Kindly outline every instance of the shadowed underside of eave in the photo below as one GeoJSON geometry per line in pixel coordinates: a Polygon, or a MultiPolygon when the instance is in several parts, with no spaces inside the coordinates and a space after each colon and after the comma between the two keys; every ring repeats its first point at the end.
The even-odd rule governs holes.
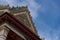
{"type": "Polygon", "coordinates": [[[19,36],[11,30],[10,30],[7,36],[7,39],[5,40],[25,40],[19,36]]]}
{"type": "Polygon", "coordinates": [[[0,16],[0,24],[4,23],[6,21],[12,24],[16,27],[20,29],[22,32],[28,36],[33,40],[42,40],[40,38],[31,31],[26,27],[17,20],[11,15],[9,13],[5,12],[4,14],[0,16]]]}

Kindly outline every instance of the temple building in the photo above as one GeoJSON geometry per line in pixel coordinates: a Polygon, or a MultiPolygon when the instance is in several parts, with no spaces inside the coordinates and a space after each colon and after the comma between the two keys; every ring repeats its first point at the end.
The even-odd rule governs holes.
{"type": "Polygon", "coordinates": [[[27,6],[25,7],[26,6],[20,7],[12,7],[12,8],[7,5],[8,6],[0,6],[0,40],[41,40],[40,37],[39,37],[33,22],[32,19],[32,18],[29,11],[27,6]]]}

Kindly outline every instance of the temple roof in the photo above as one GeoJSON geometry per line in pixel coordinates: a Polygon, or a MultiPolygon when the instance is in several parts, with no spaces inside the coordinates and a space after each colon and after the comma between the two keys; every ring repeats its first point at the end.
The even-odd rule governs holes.
{"type": "Polygon", "coordinates": [[[19,29],[21,31],[28,36],[33,40],[42,40],[30,30],[24,25],[20,23],[22,22],[19,21],[10,14],[6,12],[0,16],[0,25],[4,23],[5,22],[7,22],[13,25],[19,29]]]}

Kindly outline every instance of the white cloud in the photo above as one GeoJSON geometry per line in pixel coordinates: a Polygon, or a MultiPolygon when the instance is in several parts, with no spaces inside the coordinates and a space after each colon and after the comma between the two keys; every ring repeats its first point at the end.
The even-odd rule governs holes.
{"type": "Polygon", "coordinates": [[[14,6],[16,7],[18,3],[17,0],[6,0],[6,1],[11,7],[14,6]]]}
{"type": "Polygon", "coordinates": [[[34,18],[37,18],[38,16],[38,11],[41,6],[41,5],[36,2],[34,1],[36,0],[27,0],[30,12],[31,12],[31,16],[34,18]]]}
{"type": "Polygon", "coordinates": [[[56,40],[60,39],[59,38],[59,36],[56,36],[56,40]]]}
{"type": "Polygon", "coordinates": [[[7,4],[6,0],[0,0],[0,5],[3,5],[1,4],[6,5],[7,5],[7,4]]]}

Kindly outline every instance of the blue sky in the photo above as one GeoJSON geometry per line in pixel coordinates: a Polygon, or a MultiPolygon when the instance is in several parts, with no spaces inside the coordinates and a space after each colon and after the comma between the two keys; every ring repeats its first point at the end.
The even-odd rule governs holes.
{"type": "Polygon", "coordinates": [[[36,28],[38,31],[38,33],[41,38],[45,38],[45,40],[60,40],[60,30],[59,32],[60,28],[60,0],[0,0],[0,5],[3,5],[1,4],[6,5],[8,4],[12,7],[13,6],[17,7],[15,6],[26,6],[27,5],[29,10],[30,10],[31,15],[35,24],[36,28]]]}

